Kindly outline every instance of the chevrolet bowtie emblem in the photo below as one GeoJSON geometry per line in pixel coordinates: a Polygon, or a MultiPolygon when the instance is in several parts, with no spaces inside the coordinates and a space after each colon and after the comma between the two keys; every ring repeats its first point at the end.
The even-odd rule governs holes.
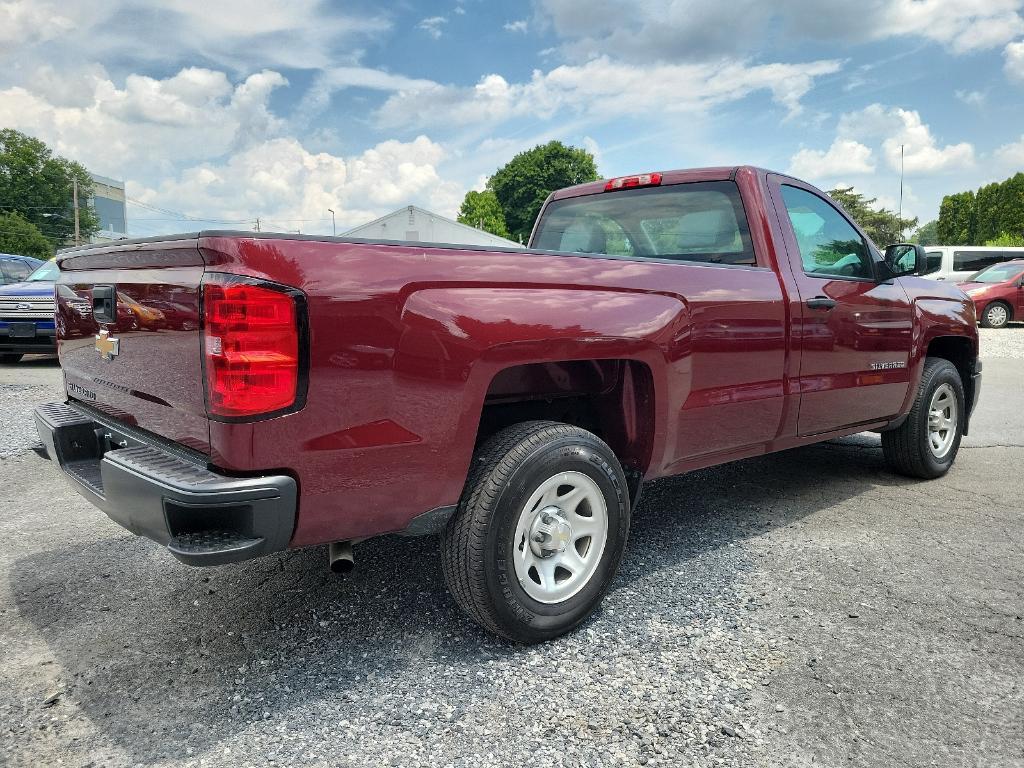
{"type": "Polygon", "coordinates": [[[110,360],[119,354],[119,349],[120,339],[109,337],[109,332],[103,328],[95,338],[95,348],[105,360],[110,360]]]}

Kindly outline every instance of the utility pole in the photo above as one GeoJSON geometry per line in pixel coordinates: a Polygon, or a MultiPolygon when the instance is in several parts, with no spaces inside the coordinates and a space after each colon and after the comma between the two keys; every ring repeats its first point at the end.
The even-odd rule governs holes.
{"type": "Polygon", "coordinates": [[[260,232],[260,219],[257,217],[255,221],[255,230],[256,232],[260,232]]]}
{"type": "Polygon", "coordinates": [[[74,219],[74,239],[76,247],[80,245],[79,205],[78,198],[78,184],[77,179],[73,179],[73,197],[74,219]]]}
{"type": "Polygon", "coordinates": [[[899,206],[897,224],[899,231],[899,240],[903,240],[902,208],[904,177],[904,145],[900,144],[901,154],[900,190],[899,197],[899,206]]]}
{"type": "Polygon", "coordinates": [[[335,211],[329,208],[328,210],[332,215],[332,235],[336,237],[336,228],[335,211]]]}

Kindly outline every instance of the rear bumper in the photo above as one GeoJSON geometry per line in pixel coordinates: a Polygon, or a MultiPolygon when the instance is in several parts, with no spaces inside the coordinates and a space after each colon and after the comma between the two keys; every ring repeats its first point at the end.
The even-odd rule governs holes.
{"type": "Polygon", "coordinates": [[[165,545],[176,558],[190,565],[202,566],[238,562],[287,548],[296,521],[297,487],[294,479],[285,475],[239,478],[214,473],[184,449],[179,449],[72,404],[52,403],[36,407],[34,420],[48,456],[58,464],[77,491],[127,530],[165,545]]]}

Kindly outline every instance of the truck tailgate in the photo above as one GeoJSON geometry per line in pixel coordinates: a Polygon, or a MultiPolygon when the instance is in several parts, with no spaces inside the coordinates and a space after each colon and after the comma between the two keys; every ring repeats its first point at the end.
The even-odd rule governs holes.
{"type": "Polygon", "coordinates": [[[205,269],[195,236],[154,242],[101,246],[74,251],[60,258],[61,273],[56,290],[57,301],[56,318],[59,352],[68,397],[94,407],[117,420],[209,454],[209,427],[204,398],[201,339],[200,284],[205,269]]]}

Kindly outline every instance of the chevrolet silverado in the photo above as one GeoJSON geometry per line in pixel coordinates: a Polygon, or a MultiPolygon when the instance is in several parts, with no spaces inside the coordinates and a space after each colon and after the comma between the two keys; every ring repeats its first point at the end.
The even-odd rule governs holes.
{"type": "Polygon", "coordinates": [[[151,538],[192,566],[229,563],[297,547],[326,544],[335,570],[352,567],[352,543],[383,534],[439,534],[444,578],[459,607],[488,630],[521,642],[542,641],[570,630],[591,615],[616,573],[644,481],[869,430],[880,432],[885,461],[898,473],[929,480],[950,470],[979,394],[981,369],[974,306],[956,286],[920,278],[927,265],[922,247],[899,243],[880,251],[841,208],[816,188],[795,179],[749,166],[639,174],[558,190],[544,202],[527,250],[220,231],[80,247],[59,256],[56,326],[67,399],[38,407],[35,420],[48,454],[86,498],[131,532],[151,538]]]}

